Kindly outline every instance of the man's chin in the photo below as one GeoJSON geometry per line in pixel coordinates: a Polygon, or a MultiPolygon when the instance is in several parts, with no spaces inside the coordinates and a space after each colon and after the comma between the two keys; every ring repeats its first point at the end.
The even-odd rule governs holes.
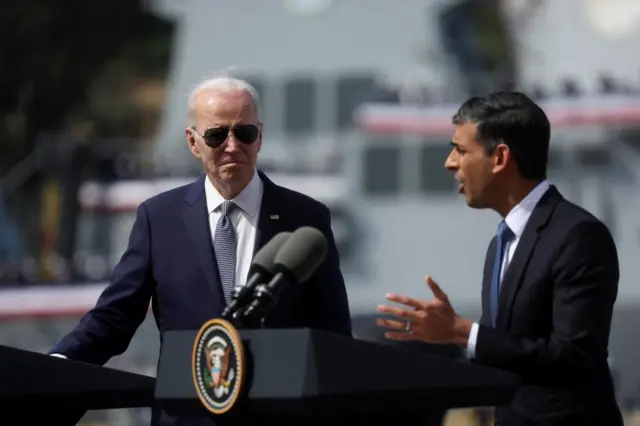
{"type": "Polygon", "coordinates": [[[466,198],[465,200],[468,206],[469,207],[475,209],[486,209],[490,207],[486,205],[486,203],[479,202],[479,200],[467,197],[466,198]]]}
{"type": "Polygon", "coordinates": [[[464,196],[466,204],[471,208],[478,209],[482,208],[476,200],[465,193],[464,196]]]}

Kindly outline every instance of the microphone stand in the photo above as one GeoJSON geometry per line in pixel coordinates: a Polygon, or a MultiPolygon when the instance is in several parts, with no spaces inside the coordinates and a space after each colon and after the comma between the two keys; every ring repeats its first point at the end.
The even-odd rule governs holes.
{"type": "Polygon", "coordinates": [[[265,318],[269,311],[277,304],[280,293],[284,285],[297,282],[296,276],[290,271],[285,269],[276,273],[272,279],[267,283],[261,283],[255,286],[252,297],[243,303],[233,307],[228,314],[226,318],[232,322],[236,328],[258,329],[263,328],[265,318]]]}
{"type": "Polygon", "coordinates": [[[263,324],[264,318],[249,314],[248,316],[246,313],[246,306],[242,306],[232,312],[226,319],[232,323],[237,329],[254,329],[263,328],[263,324]]]}
{"type": "Polygon", "coordinates": [[[252,290],[256,291],[246,286],[241,287],[236,287],[230,301],[223,310],[222,317],[233,324],[238,329],[244,329],[259,328],[261,327],[256,327],[255,322],[250,316],[246,316],[244,312],[253,301],[252,290]]]}
{"type": "Polygon", "coordinates": [[[264,322],[264,315],[256,315],[259,313],[254,309],[250,309],[253,305],[255,299],[251,298],[243,303],[234,303],[233,306],[227,305],[228,306],[223,312],[223,318],[230,322],[238,329],[256,329],[263,328],[264,322]]]}

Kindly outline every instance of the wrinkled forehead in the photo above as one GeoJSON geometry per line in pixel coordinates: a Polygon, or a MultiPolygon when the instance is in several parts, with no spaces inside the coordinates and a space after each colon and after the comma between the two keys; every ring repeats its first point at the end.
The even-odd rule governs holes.
{"type": "Polygon", "coordinates": [[[193,115],[197,125],[206,127],[223,126],[232,126],[238,124],[257,124],[257,110],[253,99],[247,91],[240,90],[234,91],[205,90],[197,95],[194,100],[193,109],[193,115]]]}

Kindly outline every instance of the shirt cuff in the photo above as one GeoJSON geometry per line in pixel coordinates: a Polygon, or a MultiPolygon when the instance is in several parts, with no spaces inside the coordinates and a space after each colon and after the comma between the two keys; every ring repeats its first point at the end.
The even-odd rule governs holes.
{"type": "Polygon", "coordinates": [[[467,358],[470,359],[476,358],[475,357],[476,346],[479,329],[479,324],[475,322],[472,325],[469,337],[466,351],[467,353],[467,358]]]}

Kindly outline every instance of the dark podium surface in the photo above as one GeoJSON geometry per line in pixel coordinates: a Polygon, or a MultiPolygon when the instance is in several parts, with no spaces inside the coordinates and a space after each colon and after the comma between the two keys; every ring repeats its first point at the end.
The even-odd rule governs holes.
{"type": "Polygon", "coordinates": [[[152,377],[60,358],[10,347],[0,345],[0,409],[21,407],[38,408],[56,407],[55,408],[105,409],[149,406],[153,404],[156,379],[152,377]]]}
{"type": "MultiPolygon", "coordinates": [[[[220,426],[246,424],[314,424],[329,420],[365,421],[370,426],[395,421],[404,424],[420,424],[421,419],[450,408],[477,406],[501,406],[509,403],[519,383],[515,374],[434,355],[429,355],[322,331],[303,329],[240,330],[247,359],[246,393],[228,414],[215,416],[215,424],[220,426]]],[[[158,379],[151,377],[8,347],[0,346],[0,409],[5,417],[17,415],[24,424],[52,424],[59,426],[76,424],[87,410],[118,408],[159,406],[172,415],[208,414],[198,399],[192,377],[192,358],[194,342],[198,331],[171,331],[164,334],[158,369],[158,379]]]]}
{"type": "Polygon", "coordinates": [[[48,424],[57,426],[74,425],[80,420],[87,410],[140,407],[146,407],[154,404],[154,390],[157,380],[152,377],[60,358],[25,350],[0,345],[0,411],[5,419],[14,418],[19,419],[20,424],[48,424]]]}
{"type": "MultiPolygon", "coordinates": [[[[334,418],[417,411],[426,412],[431,410],[477,406],[501,406],[509,403],[519,383],[515,375],[500,370],[437,356],[422,354],[372,342],[355,340],[348,337],[322,331],[303,329],[268,329],[264,330],[240,330],[250,362],[252,379],[243,402],[233,409],[234,415],[249,415],[253,417],[320,417],[329,415],[334,418]]],[[[197,331],[172,331],[164,334],[155,395],[158,401],[167,411],[176,413],[201,409],[192,379],[191,364],[192,350],[197,331]]]]}

